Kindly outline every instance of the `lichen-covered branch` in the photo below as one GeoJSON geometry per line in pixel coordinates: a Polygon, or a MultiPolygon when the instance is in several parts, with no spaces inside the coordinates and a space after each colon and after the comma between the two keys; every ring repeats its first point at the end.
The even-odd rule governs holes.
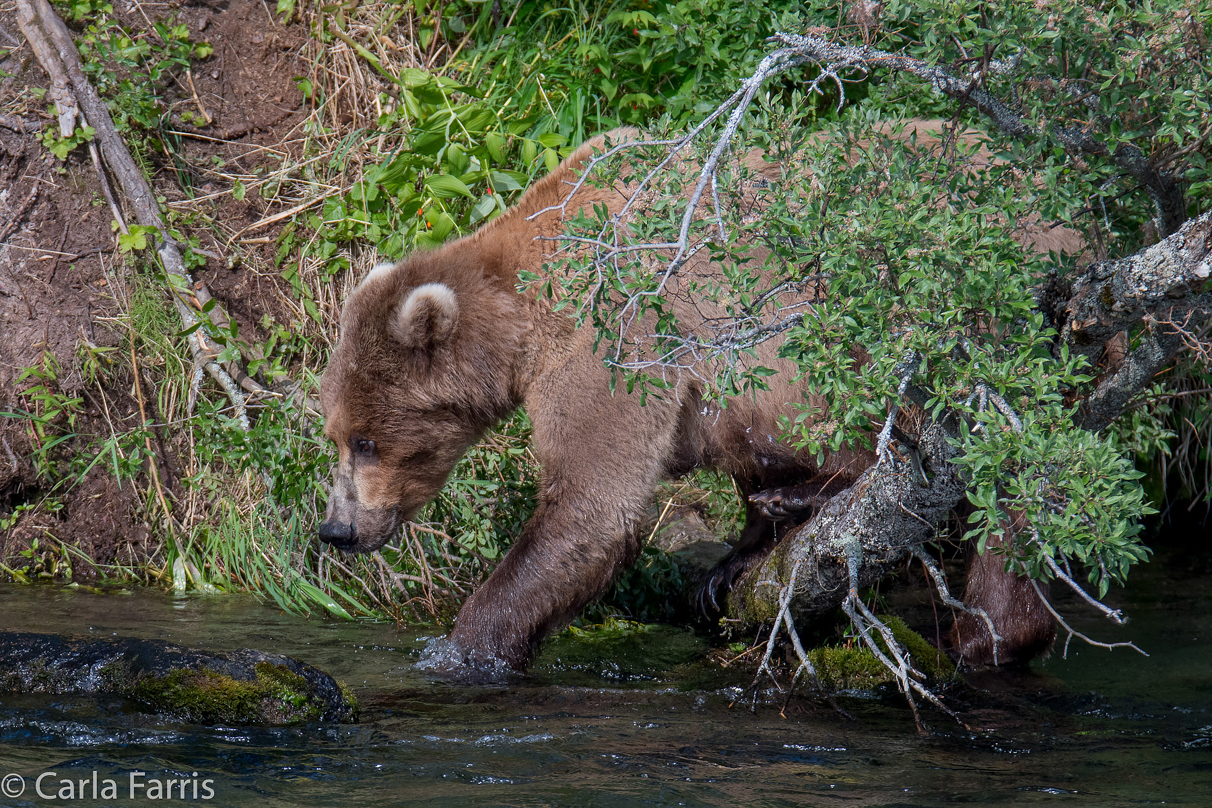
{"type": "Polygon", "coordinates": [[[1149,325],[1139,343],[1113,371],[1102,378],[1082,404],[1078,422],[1087,429],[1098,430],[1110,424],[1186,344],[1177,322],[1197,329],[1212,316],[1212,294],[1206,292],[1212,272],[1212,211],[1189,221],[1170,237],[1133,255],[1119,259],[1092,263],[1078,280],[1067,303],[1063,305],[1058,346],[1086,356],[1093,365],[1099,361],[1105,344],[1116,334],[1149,325]]]}
{"type": "Polygon", "coordinates": [[[921,464],[905,461],[881,463],[865,471],[854,485],[831,499],[811,520],[782,541],[770,556],[735,585],[728,602],[731,615],[751,624],[775,617],[781,610],[781,598],[798,562],[807,568],[796,580],[789,612],[797,619],[817,616],[838,606],[846,598],[850,577],[847,565],[847,548],[856,543],[862,551],[862,561],[856,573],[859,586],[870,586],[885,576],[889,568],[935,535],[936,528],[964,498],[966,486],[957,466],[950,463],[955,451],[948,441],[948,429],[933,423],[926,425],[916,447],[921,464]]]}

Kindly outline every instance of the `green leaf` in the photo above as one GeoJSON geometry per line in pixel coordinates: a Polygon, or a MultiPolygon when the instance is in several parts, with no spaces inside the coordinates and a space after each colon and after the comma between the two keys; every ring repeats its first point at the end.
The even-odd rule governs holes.
{"type": "Polygon", "coordinates": [[[334,616],[349,620],[354,618],[338,603],[330,596],[311,583],[300,578],[295,580],[295,584],[306,597],[326,610],[334,616]]]}
{"type": "Polygon", "coordinates": [[[120,251],[124,253],[137,252],[146,249],[147,245],[147,235],[143,228],[137,226],[133,226],[129,233],[120,234],[118,238],[119,246],[120,251]]]}
{"type": "Polygon", "coordinates": [[[504,162],[505,158],[504,151],[505,143],[505,139],[503,135],[495,133],[490,133],[485,136],[485,145],[493,161],[499,164],[504,162]]]}
{"type": "Polygon", "coordinates": [[[497,192],[512,191],[519,191],[523,189],[523,186],[516,177],[516,173],[496,170],[492,170],[490,173],[491,180],[493,187],[497,192]]]}
{"type": "Polygon", "coordinates": [[[464,183],[457,178],[448,174],[431,175],[425,179],[424,184],[436,198],[452,198],[456,196],[473,197],[473,195],[464,183]]]}
{"type": "Polygon", "coordinates": [[[489,193],[481,197],[481,198],[471,210],[469,216],[469,222],[473,225],[486,217],[496,209],[497,204],[493,194],[489,193]]]}

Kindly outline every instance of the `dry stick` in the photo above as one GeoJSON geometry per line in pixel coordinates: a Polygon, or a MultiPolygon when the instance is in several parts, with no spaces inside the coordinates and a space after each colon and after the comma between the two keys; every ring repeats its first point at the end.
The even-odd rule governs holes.
{"type": "Polygon", "coordinates": [[[1038,535],[1038,531],[1035,532],[1034,542],[1043,552],[1045,562],[1054,574],[1063,581],[1084,600],[1118,625],[1125,625],[1129,619],[1120,610],[1110,608],[1086,592],[1070,575],[1066,573],[1048,553],[1046,548],[1038,535]]]}
{"type": "Polygon", "coordinates": [[[36,201],[39,191],[40,185],[36,182],[30,189],[26,196],[13,212],[9,214],[8,220],[0,229],[0,243],[4,242],[20,225],[25,216],[36,201]]]}
{"type": "Polygon", "coordinates": [[[432,579],[432,571],[425,556],[424,549],[419,538],[413,530],[406,528],[405,532],[409,540],[409,550],[426,581],[423,587],[424,602],[427,610],[432,617],[437,615],[437,606],[434,596],[434,585],[432,579]],[[412,555],[414,546],[416,555],[412,555]]]}
{"type": "Polygon", "coordinates": [[[995,629],[992,619],[983,608],[970,606],[951,595],[942,571],[920,545],[913,548],[912,553],[924,566],[934,583],[938,594],[945,604],[952,607],[981,618],[985,623],[993,642],[993,658],[995,666],[999,664],[998,657],[1000,643],[1004,640],[995,629]]]}
{"type": "Polygon", "coordinates": [[[790,587],[784,587],[780,599],[780,608],[776,620],[772,626],[765,652],[754,679],[750,686],[754,689],[756,706],[756,688],[763,673],[769,674],[776,687],[782,689],[773,673],[769,667],[769,662],[772,656],[779,631],[783,613],[787,608],[793,594],[790,587]]]}
{"type": "Polygon", "coordinates": [[[30,133],[42,130],[42,125],[36,121],[26,121],[18,116],[5,113],[0,113],[0,127],[5,128],[18,133],[30,133]]]}
{"type": "Polygon", "coordinates": [[[91,159],[93,163],[104,195],[120,231],[124,234],[128,234],[129,230],[121,210],[115,198],[107,176],[95,141],[89,141],[88,145],[91,159]]]}
{"type": "Polygon", "coordinates": [[[168,279],[175,307],[185,328],[194,330],[188,339],[196,363],[201,366],[223,387],[236,410],[237,418],[245,429],[249,428],[244,396],[230,374],[216,362],[217,351],[204,347],[199,334],[207,325],[189,303],[183,292],[194,285],[183,263],[179,246],[169,234],[160,214],[153,191],[115,128],[107,108],[83,73],[76,48],[66,27],[46,0],[17,0],[18,22],[37,57],[53,80],[52,97],[62,84],[63,95],[55,99],[57,104],[78,104],[80,112],[92,127],[104,161],[115,175],[141,226],[152,228],[159,234],[160,245],[157,251],[168,279]]]}
{"type": "Polygon", "coordinates": [[[258,221],[243,228],[228,238],[227,242],[229,246],[237,238],[244,233],[259,229],[263,227],[294,215],[325,200],[341,192],[336,190],[312,199],[258,221]]]}
{"type": "Polygon", "coordinates": [[[194,102],[199,110],[208,126],[213,123],[213,118],[206,109],[198,94],[192,77],[192,73],[191,69],[187,67],[185,73],[194,102]]]}
{"type": "MultiPolygon", "coordinates": [[[[429,584],[421,577],[406,573],[395,571],[381,554],[374,554],[375,563],[380,567],[380,571],[388,576],[388,580],[384,582],[390,585],[389,587],[393,586],[406,594],[411,595],[398,581],[410,581],[425,586],[429,584]]],[[[444,592],[450,592],[440,587],[435,587],[444,592]]]]}
{"type": "Polygon", "coordinates": [[[356,581],[372,600],[386,613],[388,610],[387,606],[379,596],[371,589],[362,576],[355,574],[351,569],[336,558],[325,549],[321,551],[321,555],[330,564],[345,572],[348,577],[356,581]]]}
{"type": "Polygon", "coordinates": [[[858,569],[862,556],[862,547],[854,540],[848,542],[845,549],[849,580],[849,591],[843,603],[843,609],[860,632],[861,637],[871,653],[896,676],[898,683],[910,706],[919,730],[924,730],[911,692],[916,692],[936,707],[967,728],[959,715],[946,706],[935,694],[919,682],[926,677],[910,663],[908,652],[902,649],[889,628],[867,608],[858,595],[858,569]],[[881,635],[888,653],[894,657],[895,662],[888,658],[870,633],[873,628],[881,635]]]}
{"type": "MultiPolygon", "coordinates": [[[[831,694],[826,693],[818,674],[805,649],[790,614],[789,607],[794,595],[795,580],[800,566],[804,559],[800,558],[794,566],[787,587],[788,594],[785,607],[781,610],[782,622],[791,641],[794,650],[800,663],[790,683],[783,707],[784,711],[794,692],[797,683],[802,673],[807,672],[816,690],[824,695],[826,701],[836,712],[851,721],[857,720],[839,705],[831,694]]],[[[772,632],[777,634],[779,622],[777,617],[772,632]]]]}

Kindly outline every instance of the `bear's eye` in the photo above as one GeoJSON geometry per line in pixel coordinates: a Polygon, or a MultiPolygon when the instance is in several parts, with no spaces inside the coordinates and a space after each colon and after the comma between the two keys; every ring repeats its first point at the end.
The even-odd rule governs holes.
{"type": "Polygon", "coordinates": [[[372,440],[359,438],[352,441],[354,451],[361,456],[373,456],[376,452],[376,443],[372,440]]]}

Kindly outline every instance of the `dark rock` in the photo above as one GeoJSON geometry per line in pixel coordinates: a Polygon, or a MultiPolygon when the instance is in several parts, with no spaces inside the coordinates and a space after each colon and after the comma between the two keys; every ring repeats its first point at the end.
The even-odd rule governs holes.
{"type": "Polygon", "coordinates": [[[0,693],[111,694],[127,697],[146,710],[191,723],[258,724],[286,724],[312,721],[353,722],[357,716],[357,704],[350,690],[326,673],[289,657],[248,649],[229,652],[205,652],[158,640],[70,638],[36,633],[0,632],[0,693]]]}

